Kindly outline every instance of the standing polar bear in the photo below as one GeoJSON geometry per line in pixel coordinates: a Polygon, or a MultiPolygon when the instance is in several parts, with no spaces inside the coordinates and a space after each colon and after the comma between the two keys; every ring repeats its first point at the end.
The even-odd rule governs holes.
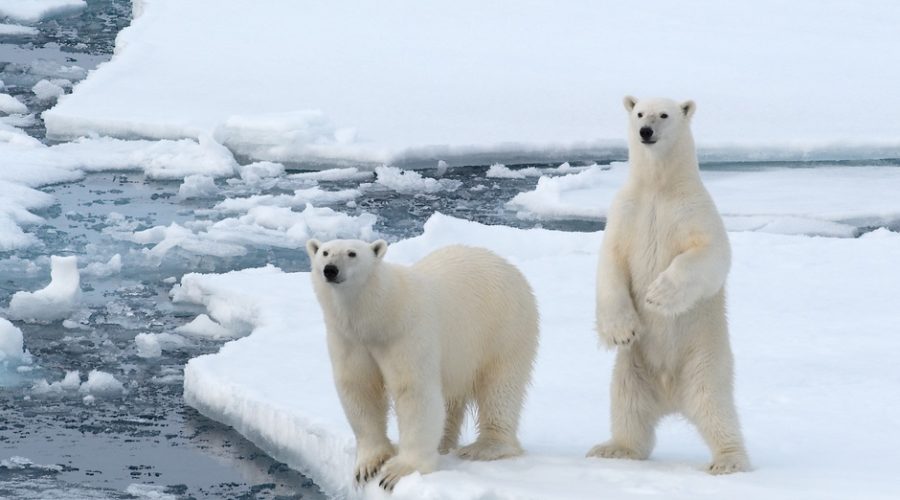
{"type": "Polygon", "coordinates": [[[629,177],[610,207],[598,268],[597,283],[597,330],[609,348],[618,347],[611,388],[612,439],[589,450],[588,457],[646,459],[655,444],[655,427],[662,415],[679,411],[696,425],[714,455],[708,471],[716,475],[750,469],[733,400],[733,360],[728,337],[724,288],[730,264],[730,248],[723,222],[700,178],[690,123],[696,105],[691,101],[679,103],[666,99],[638,100],[629,96],[623,100],[629,115],[629,177]]]}
{"type": "Polygon", "coordinates": [[[463,246],[451,246],[435,251],[410,267],[383,262],[388,244],[380,240],[371,244],[356,240],[334,240],[324,244],[310,239],[306,247],[311,260],[313,286],[324,315],[336,389],[357,441],[356,480],[363,483],[381,473],[381,486],[390,491],[402,477],[415,471],[426,473],[436,468],[439,454],[457,447],[462,422],[469,404],[477,406],[478,440],[458,450],[459,457],[475,460],[493,460],[522,454],[516,432],[538,344],[538,312],[530,286],[518,269],[488,250],[463,246]],[[394,402],[399,428],[399,449],[395,451],[386,434],[389,399],[394,402]]]}

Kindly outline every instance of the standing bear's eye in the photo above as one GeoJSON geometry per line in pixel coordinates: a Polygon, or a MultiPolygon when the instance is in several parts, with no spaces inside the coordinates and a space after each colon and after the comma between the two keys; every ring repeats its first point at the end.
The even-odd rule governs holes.
{"type": "Polygon", "coordinates": [[[639,113],[641,112],[637,113],[637,117],[640,118],[644,117],[643,116],[643,113],[639,113]]]}
{"type": "Polygon", "coordinates": [[[668,117],[669,115],[667,113],[663,113],[659,116],[663,119],[669,118],[668,117]]]}
{"type": "Polygon", "coordinates": [[[327,250],[322,252],[323,257],[327,257],[329,253],[327,250]]]}
{"type": "Polygon", "coordinates": [[[349,251],[348,254],[349,257],[352,258],[356,257],[356,255],[357,255],[355,251],[349,251]]]}

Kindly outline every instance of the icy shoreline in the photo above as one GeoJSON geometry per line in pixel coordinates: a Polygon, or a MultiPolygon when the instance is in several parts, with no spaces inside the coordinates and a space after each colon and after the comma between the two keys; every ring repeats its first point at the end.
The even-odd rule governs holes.
{"type": "MultiPolygon", "coordinates": [[[[727,477],[711,477],[700,471],[709,454],[694,430],[681,420],[667,420],[661,429],[658,448],[648,462],[592,460],[581,458],[588,448],[608,435],[608,386],[613,354],[599,350],[592,328],[593,273],[558,274],[560,267],[593,270],[602,233],[571,233],[486,226],[438,215],[427,222],[424,235],[392,245],[387,256],[397,262],[412,262],[434,248],[451,243],[477,244],[491,248],[521,267],[537,292],[542,315],[542,339],[534,381],[522,422],[522,441],[529,454],[519,459],[475,464],[444,456],[438,472],[404,479],[391,498],[561,498],[596,498],[599,494],[631,499],[655,493],[670,498],[890,498],[894,488],[891,471],[900,463],[896,436],[856,425],[876,413],[886,422],[900,416],[898,381],[891,356],[899,347],[891,293],[870,294],[897,281],[884,273],[900,249],[900,236],[882,229],[854,240],[732,232],[735,262],[729,285],[731,330],[737,365],[737,401],[756,471],[727,477]]],[[[173,292],[173,299],[205,305],[211,317],[224,324],[251,324],[253,334],[225,345],[219,353],[191,359],[185,370],[185,400],[205,414],[231,425],[275,457],[312,476],[325,492],[338,498],[385,498],[373,483],[364,490],[353,489],[349,471],[353,458],[353,439],[333,390],[321,316],[306,273],[287,274],[270,267],[216,275],[187,275],[173,292]]]]}

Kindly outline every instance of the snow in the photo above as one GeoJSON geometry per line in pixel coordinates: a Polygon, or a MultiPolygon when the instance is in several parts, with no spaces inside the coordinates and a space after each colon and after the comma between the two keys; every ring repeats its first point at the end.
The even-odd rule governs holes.
{"type": "Polygon", "coordinates": [[[27,113],[27,106],[16,98],[8,94],[0,93],[0,112],[8,114],[22,114],[27,113]]]}
{"type": "Polygon", "coordinates": [[[480,2],[475,0],[439,1],[417,6],[413,23],[406,3],[346,3],[267,0],[260,5],[246,0],[144,0],[136,6],[134,23],[117,37],[116,55],[44,115],[50,135],[67,139],[94,133],[121,137],[192,138],[209,133],[234,151],[253,158],[320,166],[351,161],[433,167],[440,159],[452,166],[622,156],[625,147],[623,95],[693,98],[699,105],[694,131],[704,158],[894,158],[900,156],[900,115],[872,110],[900,109],[900,96],[894,91],[900,68],[884,62],[900,59],[895,33],[900,4],[884,0],[846,4],[802,0],[788,4],[774,0],[715,3],[648,0],[638,10],[625,3],[567,2],[480,2]]]}
{"type": "Polygon", "coordinates": [[[200,314],[191,322],[176,328],[175,332],[191,337],[200,337],[218,339],[235,337],[236,335],[218,323],[214,321],[206,314],[200,314]]]}
{"type": "MultiPolygon", "coordinates": [[[[599,349],[593,328],[594,272],[602,233],[572,233],[487,226],[435,214],[427,223],[423,235],[390,246],[387,259],[410,264],[435,248],[456,242],[491,248],[522,268],[535,290],[542,315],[541,345],[520,433],[527,454],[521,458],[476,464],[443,456],[438,472],[404,478],[390,498],[438,499],[443,498],[549,499],[644,498],[650,494],[668,498],[859,498],[887,499],[896,496],[895,470],[900,463],[900,439],[889,424],[900,417],[900,379],[894,357],[900,346],[895,303],[899,291],[895,262],[900,249],[900,234],[881,229],[854,239],[743,232],[730,233],[735,258],[728,286],[730,327],[736,362],[736,399],[755,472],[716,478],[701,472],[710,455],[696,431],[681,419],[665,419],[659,431],[658,447],[648,462],[583,459],[588,448],[608,437],[609,390],[613,353],[599,349]]],[[[205,414],[235,428],[273,456],[310,475],[328,494],[340,498],[388,498],[372,483],[362,492],[351,486],[354,440],[333,388],[321,314],[306,273],[288,273],[271,267],[214,275],[188,274],[173,291],[173,300],[205,305],[210,316],[224,324],[250,324],[252,334],[224,345],[218,353],[192,359],[185,369],[185,401],[205,414]]],[[[470,422],[465,440],[474,436],[470,422]]]]}
{"type": "Polygon", "coordinates": [[[42,79],[35,84],[32,89],[33,92],[38,99],[42,101],[48,101],[56,99],[60,96],[65,94],[65,91],[63,87],[46,79],[42,79]]]}
{"type": "Polygon", "coordinates": [[[51,282],[44,288],[33,292],[19,291],[13,294],[9,306],[9,317],[13,319],[22,320],[30,322],[46,322],[65,319],[73,312],[78,302],[80,294],[80,278],[76,256],[52,256],[50,260],[51,264],[51,282]]]}
{"type": "MultiPolygon", "coordinates": [[[[896,202],[896,193],[900,191],[900,168],[875,166],[817,166],[813,168],[781,168],[773,166],[764,168],[721,170],[701,170],[701,176],[719,208],[728,229],[732,231],[758,231],[782,234],[803,234],[842,237],[858,236],[859,227],[888,225],[900,220],[900,206],[896,202]]],[[[594,219],[604,218],[614,195],[626,180],[628,164],[614,163],[607,167],[595,166],[578,173],[557,177],[542,176],[534,190],[516,195],[506,206],[519,211],[519,217],[541,219],[573,218],[594,219]]]]}
{"type": "Polygon", "coordinates": [[[29,364],[31,360],[30,356],[24,349],[23,334],[21,330],[4,318],[0,317],[0,367],[15,366],[21,364],[29,364]]]}
{"type": "Polygon", "coordinates": [[[86,6],[85,0],[0,0],[0,17],[8,17],[19,21],[28,22],[36,22],[49,17],[82,9],[86,6]]]}
{"type": "MultiPolygon", "coordinates": [[[[32,27],[13,24],[0,23],[0,36],[33,36],[38,34],[38,30],[32,27]]],[[[0,89],[2,89],[4,85],[0,84],[0,89]]]]}

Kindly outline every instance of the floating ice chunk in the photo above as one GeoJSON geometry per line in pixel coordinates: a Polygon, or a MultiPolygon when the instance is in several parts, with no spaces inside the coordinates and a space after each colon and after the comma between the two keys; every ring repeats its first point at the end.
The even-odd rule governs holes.
{"type": "Polygon", "coordinates": [[[8,94],[0,93],[0,112],[8,114],[24,114],[28,112],[28,109],[26,105],[14,97],[8,94]]]}
{"type": "Polygon", "coordinates": [[[27,458],[19,456],[14,456],[7,459],[0,460],[0,467],[2,467],[10,470],[31,469],[38,469],[47,471],[58,472],[62,471],[63,467],[55,464],[47,465],[36,464],[31,460],[27,458]]]}
{"type": "Polygon", "coordinates": [[[140,499],[153,500],[177,500],[176,495],[165,493],[166,486],[162,485],[133,483],[128,486],[125,491],[128,494],[140,499]]]}
{"type": "Polygon", "coordinates": [[[164,349],[183,346],[187,343],[184,338],[178,335],[163,333],[140,333],[135,336],[135,342],[139,357],[146,358],[159,357],[164,349]]]}
{"type": "Polygon", "coordinates": [[[526,168],[513,170],[500,163],[496,163],[491,165],[486,173],[486,177],[491,178],[523,179],[527,177],[536,177],[542,175],[541,170],[535,167],[528,167],[526,168]]]}
{"type": "Polygon", "coordinates": [[[36,382],[32,387],[32,393],[42,395],[59,395],[66,391],[76,391],[80,389],[81,383],[80,372],[76,370],[67,371],[65,376],[61,381],[57,381],[49,384],[46,379],[42,379],[36,382]]]}
{"type": "Polygon", "coordinates": [[[36,22],[49,17],[79,10],[84,8],[86,4],[85,0],[0,0],[0,17],[8,17],[19,21],[28,22],[36,22]]]}
{"type": "Polygon", "coordinates": [[[261,161],[245,165],[240,167],[240,176],[243,181],[250,185],[256,185],[262,180],[283,175],[285,170],[283,164],[266,161],[261,161]]]}
{"type": "Polygon", "coordinates": [[[33,86],[32,90],[36,97],[41,101],[51,101],[58,98],[60,96],[65,94],[64,88],[46,79],[42,79],[33,86]]]}
{"type": "Polygon", "coordinates": [[[310,203],[322,204],[339,203],[352,200],[360,196],[361,192],[357,189],[350,189],[330,191],[323,190],[317,186],[295,190],[294,195],[257,195],[244,198],[229,198],[217,204],[215,209],[227,212],[245,212],[257,206],[267,206],[290,207],[304,206],[310,203]]]}
{"type": "Polygon", "coordinates": [[[403,170],[396,167],[382,166],[376,168],[376,183],[389,188],[402,194],[410,194],[422,192],[427,193],[434,193],[442,191],[454,191],[462,185],[461,181],[445,179],[440,179],[426,178],[417,172],[409,170],[403,170]]]}
{"type": "Polygon", "coordinates": [[[195,174],[185,177],[183,183],[179,186],[178,196],[183,199],[200,198],[214,198],[219,191],[213,178],[206,175],[195,174]]]}
{"type": "Polygon", "coordinates": [[[439,160],[437,164],[436,171],[436,175],[437,177],[441,177],[445,175],[448,170],[449,166],[447,162],[443,160],[439,160]]]}
{"type": "Polygon", "coordinates": [[[30,354],[24,350],[24,339],[22,331],[17,327],[4,318],[0,318],[0,366],[9,364],[13,365],[22,364],[30,364],[31,360],[30,354]]]}
{"type": "Polygon", "coordinates": [[[74,310],[80,294],[80,277],[77,265],[77,257],[73,256],[66,257],[51,256],[51,281],[48,286],[34,292],[20,291],[13,294],[9,307],[9,314],[11,318],[20,320],[45,322],[63,319],[70,315],[74,310]]]}
{"type": "Polygon", "coordinates": [[[213,320],[207,314],[201,314],[192,321],[175,329],[176,332],[188,336],[201,337],[214,339],[229,338],[238,336],[234,333],[213,320]]]}
{"type": "MultiPolygon", "coordinates": [[[[36,28],[25,26],[12,24],[0,23],[0,36],[33,36],[38,34],[39,32],[36,28]]],[[[0,84],[0,88],[2,88],[3,84],[0,84]]]]}
{"type": "Polygon", "coordinates": [[[122,262],[121,255],[117,253],[110,258],[107,262],[97,262],[89,264],[82,270],[82,274],[86,276],[101,277],[105,277],[117,274],[122,270],[122,262]]]}
{"type": "MultiPolygon", "coordinates": [[[[35,125],[37,121],[35,114],[31,113],[32,114],[20,115],[12,115],[0,117],[0,123],[14,127],[27,127],[35,125]]],[[[0,142],[10,142],[8,141],[4,141],[1,137],[0,142]]]]}
{"type": "Polygon", "coordinates": [[[94,396],[113,396],[118,395],[124,392],[124,387],[122,383],[115,378],[112,374],[94,369],[89,372],[87,381],[80,384],[79,392],[94,396]]]}
{"type": "Polygon", "coordinates": [[[185,227],[173,222],[170,226],[158,226],[142,231],[132,233],[131,240],[137,243],[147,244],[155,243],[154,247],[145,251],[151,256],[160,258],[173,249],[179,247],[190,252],[203,255],[212,255],[220,257],[234,257],[246,254],[246,249],[242,246],[219,241],[212,241],[202,237],[185,227]]]}
{"type": "Polygon", "coordinates": [[[321,181],[364,180],[372,178],[375,174],[371,171],[362,171],[355,167],[348,167],[346,168],[336,168],[323,170],[319,171],[298,173],[289,175],[288,178],[295,179],[321,181]]]}

